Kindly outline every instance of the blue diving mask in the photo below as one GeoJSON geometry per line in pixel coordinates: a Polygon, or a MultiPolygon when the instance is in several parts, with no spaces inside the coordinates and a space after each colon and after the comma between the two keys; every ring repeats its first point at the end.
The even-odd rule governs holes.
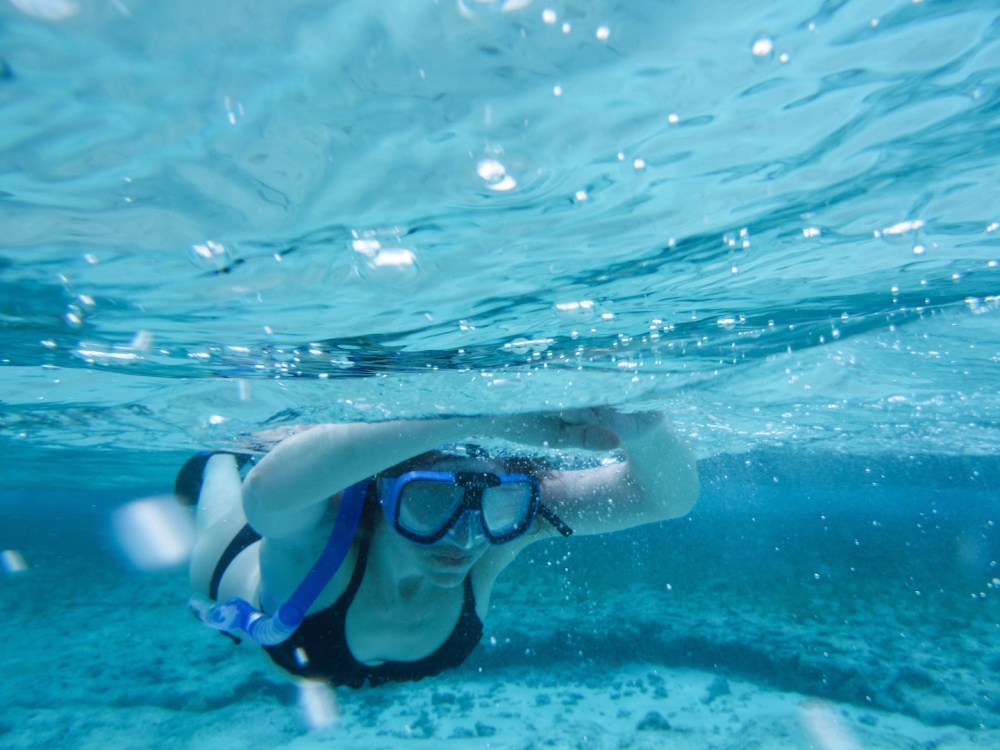
{"type": "Polygon", "coordinates": [[[491,544],[500,544],[513,540],[529,530],[537,513],[550,520],[563,535],[573,533],[540,503],[540,488],[537,480],[529,475],[508,473],[429,471],[409,471],[397,477],[380,477],[378,481],[378,495],[386,517],[400,535],[419,544],[429,545],[464,530],[463,539],[475,538],[480,532],[491,544]]]}

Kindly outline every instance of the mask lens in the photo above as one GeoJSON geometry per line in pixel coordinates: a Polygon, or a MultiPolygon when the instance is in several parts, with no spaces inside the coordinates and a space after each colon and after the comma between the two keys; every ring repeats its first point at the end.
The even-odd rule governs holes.
{"type": "Polygon", "coordinates": [[[464,489],[457,485],[446,482],[422,480],[414,480],[404,485],[399,499],[398,518],[399,526],[418,536],[429,536],[435,534],[453,518],[463,501],[464,489]]]}
{"type": "Polygon", "coordinates": [[[492,536],[501,537],[516,531],[522,530],[530,519],[533,510],[534,488],[531,484],[524,482],[513,482],[484,489],[482,497],[482,514],[484,525],[492,536]]]}

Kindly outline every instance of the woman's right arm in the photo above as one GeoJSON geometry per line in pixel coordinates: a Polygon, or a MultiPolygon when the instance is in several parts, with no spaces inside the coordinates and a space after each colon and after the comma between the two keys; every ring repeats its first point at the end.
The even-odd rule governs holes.
{"type": "Polygon", "coordinates": [[[319,425],[293,435],[281,442],[262,459],[247,476],[243,488],[243,505],[249,524],[264,537],[280,538],[296,534],[318,523],[328,509],[331,496],[351,485],[411,457],[447,444],[467,440],[485,429],[484,420],[469,418],[442,419],[372,423],[340,423],[319,425]]]}
{"type": "Polygon", "coordinates": [[[260,461],[248,475],[243,486],[243,505],[249,524],[263,536],[275,539],[293,536],[318,524],[330,507],[329,498],[351,485],[414,456],[451,443],[474,442],[476,437],[489,436],[527,445],[571,448],[606,449],[609,436],[616,443],[618,437],[590,424],[570,424],[557,413],[465,417],[374,423],[339,423],[314,426],[284,439],[260,461]]]}

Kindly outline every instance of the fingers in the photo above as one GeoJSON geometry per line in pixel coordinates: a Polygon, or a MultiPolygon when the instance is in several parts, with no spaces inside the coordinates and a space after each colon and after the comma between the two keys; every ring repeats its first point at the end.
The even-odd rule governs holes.
{"type": "Polygon", "coordinates": [[[556,413],[559,419],[568,424],[578,425],[599,423],[601,420],[601,413],[604,409],[594,408],[580,408],[566,410],[556,413]]]}
{"type": "MultiPolygon", "coordinates": [[[[622,414],[609,407],[573,409],[539,414],[513,416],[503,420],[503,434],[516,442],[565,449],[582,449],[592,451],[611,451],[621,446],[622,438],[634,431],[633,424],[637,419],[636,415],[622,414]]],[[[498,419],[496,426],[501,426],[498,419]]]]}
{"type": "MultiPolygon", "coordinates": [[[[555,442],[558,448],[579,448],[592,451],[607,451],[616,449],[620,444],[620,438],[615,431],[603,425],[593,421],[593,415],[586,421],[572,422],[565,419],[564,415],[559,415],[559,433],[555,442]]],[[[574,412],[573,418],[578,418],[583,415],[574,412]]]]}
{"type": "Polygon", "coordinates": [[[621,442],[617,433],[605,427],[598,425],[588,425],[583,428],[583,446],[586,450],[599,451],[608,451],[613,450],[619,447],[621,442]]]}

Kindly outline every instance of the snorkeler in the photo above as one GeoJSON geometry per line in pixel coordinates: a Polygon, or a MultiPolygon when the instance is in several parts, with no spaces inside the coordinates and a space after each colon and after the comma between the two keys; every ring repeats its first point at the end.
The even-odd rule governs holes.
{"type": "Polygon", "coordinates": [[[319,425],[294,434],[276,445],[241,479],[242,455],[223,453],[198,454],[180,471],[176,492],[196,504],[198,535],[191,562],[192,607],[203,621],[237,639],[256,640],[277,664],[294,675],[319,678],[347,686],[421,679],[462,663],[479,642],[493,584],[500,572],[533,542],[559,535],[604,533],[686,515],[696,500],[698,488],[695,460],[660,413],[627,414],[604,408],[541,414],[399,422],[319,425]],[[579,469],[553,469],[541,459],[477,448],[477,441],[498,440],[550,450],[583,449],[602,459],[579,469]]]}

